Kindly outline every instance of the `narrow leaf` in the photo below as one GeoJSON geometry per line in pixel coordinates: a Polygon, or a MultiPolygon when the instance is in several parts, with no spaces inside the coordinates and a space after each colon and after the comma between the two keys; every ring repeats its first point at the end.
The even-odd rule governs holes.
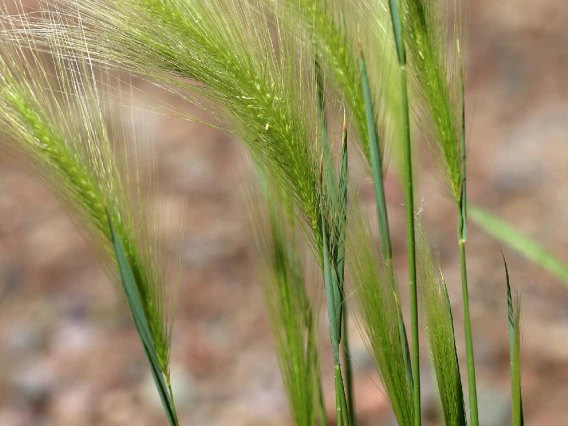
{"type": "MultiPolygon", "coordinates": [[[[381,151],[379,143],[371,92],[368,77],[365,57],[361,51],[361,81],[366,113],[369,145],[369,152],[372,171],[373,184],[375,195],[375,200],[381,245],[382,255],[385,261],[388,272],[391,276],[389,282],[395,285],[392,261],[392,248],[385,195],[383,161],[381,157],[381,151]]],[[[401,308],[399,307],[398,321],[400,332],[401,341],[404,351],[404,356],[410,381],[412,385],[412,374],[407,335],[401,308]]]]}
{"type": "Polygon", "coordinates": [[[537,242],[523,234],[502,219],[486,210],[477,207],[470,204],[468,207],[470,216],[476,223],[492,236],[516,251],[529,260],[535,263],[552,274],[568,287],[568,265],[553,254],[544,248],[537,242]]]}
{"type": "Polygon", "coordinates": [[[521,385],[521,346],[520,320],[521,318],[520,299],[517,294],[512,292],[511,288],[508,267],[504,255],[503,258],[506,276],[507,292],[508,314],[509,336],[510,359],[511,379],[512,403],[512,408],[513,426],[524,426],[524,420],[521,385]]]}
{"type": "Polygon", "coordinates": [[[178,421],[172,395],[170,393],[162,372],[159,365],[157,352],[150,331],[149,322],[144,310],[142,301],[133,273],[122,244],[115,231],[110,215],[107,213],[112,240],[118,266],[122,283],[130,310],[139,336],[149,363],[156,386],[169,422],[171,426],[178,426],[178,421]]]}
{"type": "Polygon", "coordinates": [[[418,277],[424,309],[429,346],[436,375],[443,413],[446,426],[466,426],[467,422],[463,396],[463,390],[454,334],[453,317],[446,286],[437,258],[433,259],[424,230],[420,222],[417,222],[416,232],[418,261],[417,266],[418,277]]]}
{"type": "Polygon", "coordinates": [[[394,34],[398,58],[400,65],[406,65],[406,56],[404,43],[403,34],[402,22],[398,5],[398,0],[389,0],[389,5],[394,34]]]}

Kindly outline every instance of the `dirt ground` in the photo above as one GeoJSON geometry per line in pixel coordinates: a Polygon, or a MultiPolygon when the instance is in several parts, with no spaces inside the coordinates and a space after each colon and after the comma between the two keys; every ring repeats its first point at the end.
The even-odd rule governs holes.
{"type": "MultiPolygon", "coordinates": [[[[57,201],[35,179],[0,157],[0,426],[150,426],[166,424],[137,335],[124,304],[95,261],[92,252],[57,201]]],[[[237,185],[242,178],[244,152],[238,141],[203,125],[165,116],[155,116],[156,149],[160,170],[161,203],[186,211],[181,258],[180,289],[172,352],[173,373],[181,424],[205,426],[282,426],[291,424],[261,296],[254,273],[250,236],[237,185]]],[[[468,189],[472,203],[495,211],[568,262],[568,178],[565,171],[568,164],[568,11],[564,0],[471,0],[467,52],[467,84],[469,136],[468,189]]],[[[568,289],[550,275],[504,247],[512,279],[523,296],[523,385],[526,425],[568,425],[568,289]]],[[[469,231],[468,262],[482,425],[503,426],[510,423],[507,326],[504,273],[498,244],[472,224],[469,231]]],[[[417,198],[423,201],[423,215],[430,237],[438,247],[457,322],[458,346],[463,349],[461,299],[454,205],[449,200],[427,146],[417,146],[417,198]]],[[[372,366],[353,323],[351,331],[359,425],[394,425],[393,420],[372,366]]],[[[388,175],[387,191],[401,283],[405,282],[405,241],[403,195],[395,175],[388,175]]],[[[425,417],[434,422],[435,404],[426,346],[423,347],[425,417]]],[[[329,359],[325,359],[324,388],[334,389],[329,359]]],[[[331,392],[326,398],[331,419],[334,399],[331,392]]],[[[327,332],[322,320],[322,346],[327,332]]]]}

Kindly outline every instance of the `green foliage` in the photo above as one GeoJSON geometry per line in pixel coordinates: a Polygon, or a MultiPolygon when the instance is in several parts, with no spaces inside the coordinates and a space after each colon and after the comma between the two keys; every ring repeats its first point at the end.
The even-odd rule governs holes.
{"type": "MultiPolygon", "coordinates": [[[[173,293],[165,284],[163,260],[150,230],[158,212],[141,198],[138,165],[132,178],[126,166],[140,162],[130,145],[121,152],[110,141],[134,142],[140,136],[106,123],[108,94],[117,87],[118,79],[109,70],[116,69],[149,80],[210,111],[213,123],[239,137],[247,147],[263,182],[264,200],[248,200],[254,207],[251,224],[261,271],[261,286],[275,340],[282,376],[295,425],[326,424],[317,341],[317,307],[310,302],[302,248],[309,245],[322,272],[334,365],[337,425],[355,425],[347,330],[346,287],[351,286],[358,326],[374,361],[399,426],[421,425],[418,293],[422,296],[426,329],[446,425],[466,426],[466,419],[451,307],[437,258],[433,260],[422,224],[415,225],[410,111],[416,112],[421,132],[435,148],[443,174],[456,201],[472,426],[477,426],[477,404],[465,252],[467,217],[464,76],[460,47],[463,26],[459,0],[369,0],[354,2],[347,0],[42,0],[39,15],[2,13],[0,30],[6,42],[0,53],[0,122],[14,156],[28,165],[50,186],[94,241],[102,259],[127,300],[170,424],[177,425],[169,374],[173,293]],[[384,182],[389,147],[399,153],[405,197],[412,335],[412,365],[395,274],[384,182]],[[369,164],[374,187],[380,242],[378,248],[349,177],[351,141],[358,138],[369,164]],[[340,109],[344,110],[341,147],[334,146],[333,127],[340,109]],[[341,346],[346,364],[344,380],[341,368],[341,346]],[[348,148],[348,128],[354,131],[348,148]]],[[[483,212],[473,209],[473,216],[493,233],[568,281],[563,265],[483,212]]],[[[513,303],[508,283],[514,425],[523,423],[520,383],[520,304],[513,303]]]]}

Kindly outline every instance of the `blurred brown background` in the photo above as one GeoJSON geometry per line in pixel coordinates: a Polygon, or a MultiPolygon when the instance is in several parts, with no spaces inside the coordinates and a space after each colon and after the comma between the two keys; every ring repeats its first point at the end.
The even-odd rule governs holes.
{"type": "MultiPolygon", "coordinates": [[[[0,426],[166,425],[140,343],[125,307],[95,261],[93,255],[57,201],[32,178],[0,157],[0,426]]],[[[289,425],[290,421],[259,289],[255,280],[249,238],[236,184],[240,178],[244,155],[238,142],[201,124],[157,116],[155,132],[162,187],[161,202],[187,210],[181,260],[179,307],[176,317],[172,356],[174,384],[182,425],[216,426],[289,425]]],[[[470,128],[468,178],[471,201],[496,212],[568,261],[568,82],[568,11],[565,0],[470,0],[467,91],[470,128]]],[[[565,425],[568,421],[568,288],[543,271],[504,248],[513,280],[523,294],[523,387],[527,425],[565,425]]],[[[468,262],[483,426],[509,425],[508,351],[504,273],[498,244],[472,224],[470,228],[468,262]]],[[[458,327],[459,347],[463,349],[461,299],[454,213],[427,147],[419,146],[416,157],[419,165],[417,198],[424,201],[424,216],[432,242],[438,245],[458,327]]],[[[353,328],[357,407],[361,425],[394,425],[370,361],[353,328]]],[[[387,187],[402,285],[405,277],[403,193],[393,175],[387,187]]],[[[433,416],[436,402],[430,390],[424,392],[426,418],[433,416]]],[[[424,346],[424,383],[429,390],[433,385],[424,346]]],[[[333,389],[329,365],[325,364],[324,386],[333,389]]],[[[333,413],[333,394],[328,394],[328,412],[333,413]]],[[[322,343],[327,334],[322,320],[322,343]]]]}

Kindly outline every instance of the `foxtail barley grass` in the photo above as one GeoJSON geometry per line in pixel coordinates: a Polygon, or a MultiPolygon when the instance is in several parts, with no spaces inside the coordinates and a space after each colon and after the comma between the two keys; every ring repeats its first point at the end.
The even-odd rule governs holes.
{"type": "MultiPolygon", "coordinates": [[[[11,142],[9,147],[53,189],[100,250],[103,261],[125,295],[170,424],[178,424],[170,381],[169,361],[174,293],[163,282],[163,260],[147,229],[157,217],[144,200],[132,203],[132,182],[110,142],[116,136],[105,123],[106,92],[116,80],[103,80],[117,69],[155,83],[210,111],[213,122],[239,137],[247,147],[262,183],[262,194],[249,201],[261,286],[275,340],[280,369],[295,426],[327,425],[317,341],[317,306],[310,299],[302,247],[309,247],[322,274],[334,366],[337,426],[353,426],[357,423],[347,328],[347,287],[353,292],[350,306],[400,426],[421,425],[421,398],[418,300],[421,295],[424,319],[445,425],[467,425],[450,302],[437,256],[432,256],[422,224],[415,218],[411,117],[436,153],[442,174],[456,202],[462,281],[471,426],[479,426],[465,252],[467,232],[466,160],[462,6],[458,0],[367,0],[354,3],[346,0],[41,0],[40,14],[2,13],[1,30],[4,41],[0,55],[0,121],[11,142]],[[405,195],[412,345],[408,341],[395,270],[385,191],[385,180],[389,150],[395,152],[405,195]],[[379,237],[377,246],[349,171],[354,146],[362,152],[373,182],[379,237]],[[344,109],[341,137],[330,131],[344,109]],[[53,58],[53,73],[43,58],[53,58]]],[[[508,285],[514,425],[523,424],[520,382],[520,308],[508,285]]],[[[118,132],[129,139],[136,135],[118,132]]]]}
{"type": "MultiPolygon", "coordinates": [[[[62,202],[82,231],[90,237],[103,264],[128,301],[135,322],[144,321],[143,327],[138,329],[156,379],[160,381],[171,425],[177,424],[171,391],[167,389],[171,340],[171,323],[174,305],[174,290],[164,282],[166,276],[159,242],[152,233],[158,210],[149,200],[135,199],[141,183],[137,178],[141,170],[134,170],[134,177],[129,177],[126,167],[135,151],[131,145],[122,160],[115,157],[111,139],[124,138],[122,142],[133,143],[130,134],[117,126],[109,128],[104,118],[106,90],[114,83],[111,75],[103,75],[103,81],[96,81],[94,68],[89,61],[76,58],[63,48],[66,40],[52,39],[51,57],[38,53],[33,38],[22,37],[16,42],[4,43],[0,55],[0,119],[4,136],[8,140],[6,148],[17,162],[22,162],[40,178],[62,202]]],[[[27,29],[4,17],[0,25],[3,34],[27,29]]]]}

